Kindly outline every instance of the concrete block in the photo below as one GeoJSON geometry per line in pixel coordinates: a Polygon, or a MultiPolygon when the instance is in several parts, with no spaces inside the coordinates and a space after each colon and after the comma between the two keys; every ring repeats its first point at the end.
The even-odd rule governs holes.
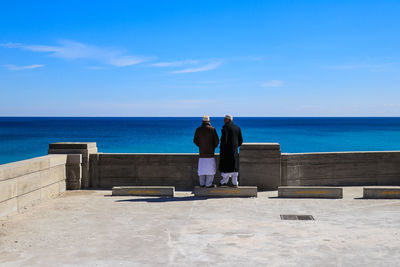
{"type": "Polygon", "coordinates": [[[299,186],[301,187],[291,186],[281,186],[279,187],[278,188],[278,197],[283,198],[320,198],[339,199],[343,198],[343,189],[339,187],[305,187],[299,186]]]}
{"type": "Polygon", "coordinates": [[[20,211],[25,207],[31,206],[36,204],[40,202],[41,196],[41,189],[39,189],[23,195],[19,196],[18,197],[18,211],[20,211]]]}
{"type": "Polygon", "coordinates": [[[18,177],[17,180],[17,192],[18,196],[37,190],[41,188],[41,181],[40,172],[34,172],[36,173],[32,173],[18,177]]]}
{"type": "Polygon", "coordinates": [[[96,142],[55,142],[57,143],[53,143],[49,144],[49,149],[87,149],[97,147],[96,142]]]}
{"type": "Polygon", "coordinates": [[[17,212],[18,210],[18,202],[17,198],[13,198],[2,202],[0,202],[0,218],[2,218],[4,216],[10,215],[17,212]]]}
{"type": "Polygon", "coordinates": [[[244,143],[240,149],[240,165],[239,176],[240,184],[249,186],[256,185],[261,190],[276,190],[280,184],[281,176],[281,156],[280,145],[277,143],[244,143]]]}
{"type": "Polygon", "coordinates": [[[66,154],[81,154],[84,162],[88,157],[89,153],[87,149],[49,149],[48,152],[49,155],[66,154]]]}
{"type": "Polygon", "coordinates": [[[246,148],[244,149],[251,150],[280,150],[280,144],[278,143],[243,143],[241,149],[246,148]]]}
{"type": "Polygon", "coordinates": [[[58,182],[62,180],[65,180],[65,165],[60,165],[56,166],[46,170],[40,172],[41,187],[44,187],[58,182]]]}
{"type": "Polygon", "coordinates": [[[54,178],[54,182],[55,182],[67,179],[66,178],[66,167],[65,165],[61,165],[59,166],[55,166],[57,167],[50,168],[50,176],[54,178]]]}
{"type": "Polygon", "coordinates": [[[158,196],[173,197],[174,195],[175,188],[172,186],[116,186],[112,188],[112,195],[115,196],[158,196]]]}
{"type": "MultiPolygon", "coordinates": [[[[95,142],[62,142],[56,143],[49,144],[49,148],[48,153],[51,154],[82,154],[82,162],[81,166],[82,170],[81,187],[86,188],[90,186],[89,177],[89,155],[93,153],[97,153],[97,147],[95,142]]],[[[75,188],[77,183],[70,184],[75,188]]]]}
{"type": "Polygon", "coordinates": [[[41,188],[41,199],[48,199],[53,198],[59,195],[60,194],[59,189],[59,183],[55,183],[50,185],[49,185],[45,187],[41,188]]]}
{"type": "Polygon", "coordinates": [[[59,187],[59,193],[62,193],[66,191],[66,183],[64,179],[63,181],[61,181],[58,183],[59,187]]]}
{"type": "Polygon", "coordinates": [[[67,162],[65,163],[70,164],[81,164],[82,162],[82,155],[80,154],[68,154],[67,157],[67,162]]]}
{"type": "Polygon", "coordinates": [[[67,155],[61,154],[63,155],[51,154],[53,155],[48,155],[49,159],[50,157],[50,168],[53,167],[60,165],[65,165],[67,161],[67,155]]]}
{"type": "Polygon", "coordinates": [[[196,197],[220,197],[224,198],[233,197],[257,197],[257,187],[255,186],[240,186],[236,188],[234,187],[227,187],[209,188],[205,188],[196,186],[194,189],[194,193],[196,197]]]}
{"type": "Polygon", "coordinates": [[[9,179],[4,181],[0,181],[0,202],[2,202],[8,200],[17,196],[17,179],[13,178],[15,179],[9,179]]]}
{"type": "Polygon", "coordinates": [[[66,167],[66,181],[68,190],[78,190],[81,188],[82,174],[82,168],[80,164],[76,164],[70,165],[72,164],[67,164],[66,167]]]}
{"type": "Polygon", "coordinates": [[[364,187],[363,190],[363,198],[368,199],[400,199],[400,187],[364,187]]]}
{"type": "Polygon", "coordinates": [[[39,157],[31,159],[15,162],[7,164],[0,165],[0,181],[18,177],[24,175],[32,173],[37,172],[44,169],[49,168],[50,164],[50,160],[48,156],[43,156],[45,157],[39,157]]]}

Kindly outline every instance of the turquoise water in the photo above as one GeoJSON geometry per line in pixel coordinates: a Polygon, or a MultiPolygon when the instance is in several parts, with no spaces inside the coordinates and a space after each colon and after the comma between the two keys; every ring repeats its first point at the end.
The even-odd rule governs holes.
{"type": "MultiPolygon", "coordinates": [[[[87,141],[96,142],[100,152],[119,152],[123,153],[146,152],[197,152],[197,148],[192,142],[195,129],[201,124],[201,118],[70,118],[0,117],[0,164],[16,161],[47,154],[48,144],[54,142],[70,142],[87,141]]],[[[366,151],[400,150],[400,118],[253,118],[240,117],[234,120],[242,129],[243,137],[245,142],[280,142],[282,152],[366,151]]],[[[211,118],[211,122],[219,134],[223,123],[223,118],[211,118]]]]}

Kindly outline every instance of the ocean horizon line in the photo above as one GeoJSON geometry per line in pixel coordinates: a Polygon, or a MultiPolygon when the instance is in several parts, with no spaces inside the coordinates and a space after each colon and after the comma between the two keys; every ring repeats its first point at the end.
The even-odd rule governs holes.
{"type": "MultiPolygon", "coordinates": [[[[0,114],[0,118],[200,118],[204,115],[194,116],[46,116],[1,116],[0,114]]],[[[234,118],[400,118],[400,116],[237,116],[233,115],[234,118]]],[[[218,116],[209,116],[212,118],[222,118],[226,115],[218,116]]]]}

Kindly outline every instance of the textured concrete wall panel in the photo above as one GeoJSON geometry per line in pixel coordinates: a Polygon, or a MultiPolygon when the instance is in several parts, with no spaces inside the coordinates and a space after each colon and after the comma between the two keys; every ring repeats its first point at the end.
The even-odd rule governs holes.
{"type": "Polygon", "coordinates": [[[65,185],[66,155],[47,155],[49,156],[40,157],[8,164],[0,165],[0,217],[8,215],[25,208],[26,207],[38,203],[42,199],[49,198],[58,195],[65,190],[65,185]]]}
{"type": "Polygon", "coordinates": [[[400,151],[386,151],[384,152],[346,152],[324,153],[306,153],[282,154],[282,178],[281,180],[283,185],[323,185],[336,186],[340,185],[344,186],[349,185],[400,185],[400,151]]]}

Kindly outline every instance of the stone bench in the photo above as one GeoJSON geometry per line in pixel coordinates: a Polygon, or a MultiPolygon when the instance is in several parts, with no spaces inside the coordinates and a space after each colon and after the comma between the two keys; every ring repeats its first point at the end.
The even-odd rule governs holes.
{"type": "Polygon", "coordinates": [[[363,198],[368,199],[400,199],[400,187],[364,187],[363,190],[363,198]]]}
{"type": "Polygon", "coordinates": [[[149,196],[170,197],[174,197],[174,195],[175,187],[171,186],[114,186],[112,189],[112,196],[149,196]]]}
{"type": "Polygon", "coordinates": [[[278,189],[278,197],[281,198],[320,198],[339,199],[343,198],[343,189],[339,187],[316,187],[288,186],[279,186],[278,189]]]}
{"type": "Polygon", "coordinates": [[[233,197],[257,197],[257,187],[255,186],[250,186],[228,187],[206,188],[196,186],[194,189],[194,193],[195,197],[220,197],[224,198],[233,197]]]}

